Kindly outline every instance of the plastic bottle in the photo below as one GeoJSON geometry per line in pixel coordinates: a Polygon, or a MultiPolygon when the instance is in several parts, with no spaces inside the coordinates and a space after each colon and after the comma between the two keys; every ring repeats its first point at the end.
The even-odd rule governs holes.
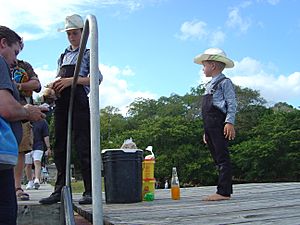
{"type": "Polygon", "coordinates": [[[168,185],[168,180],[166,180],[165,183],[164,188],[167,189],[168,189],[169,183],[168,185]]]}
{"type": "Polygon", "coordinates": [[[179,200],[180,198],[180,188],[179,181],[177,173],[176,167],[173,167],[172,171],[171,188],[171,198],[174,200],[179,200]]]}

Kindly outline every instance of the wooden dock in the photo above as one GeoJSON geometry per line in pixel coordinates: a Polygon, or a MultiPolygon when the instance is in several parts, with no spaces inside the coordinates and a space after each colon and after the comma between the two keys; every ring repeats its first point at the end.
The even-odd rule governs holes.
{"type": "MultiPolygon", "coordinates": [[[[215,192],[215,186],[191,188],[181,188],[181,200],[171,200],[170,193],[170,189],[161,189],[155,190],[155,200],[150,202],[143,202],[128,204],[107,204],[103,200],[103,206],[104,224],[109,225],[120,225],[118,224],[139,225],[146,224],[150,225],[161,224],[184,225],[188,224],[203,225],[231,224],[262,225],[300,225],[300,182],[292,183],[263,183],[241,184],[234,185],[234,193],[231,200],[216,202],[207,202],[200,200],[205,196],[215,192]]],[[[40,198],[49,196],[53,189],[49,184],[43,184],[39,190],[35,190],[27,191],[31,197],[30,201],[26,201],[18,202],[19,206],[18,225],[22,225],[59,224],[58,220],[59,212],[59,204],[49,205],[41,205],[37,202],[40,198]]],[[[92,221],[92,205],[79,205],[78,200],[81,194],[73,194],[74,204],[75,211],[87,220],[92,221]]],[[[76,225],[83,224],[90,224],[87,222],[76,222],[76,225]]]]}
{"type": "MultiPolygon", "coordinates": [[[[128,204],[107,204],[103,203],[104,218],[105,224],[112,224],[116,225],[121,224],[135,225],[144,224],[166,224],[179,225],[193,224],[197,225],[236,224],[266,225],[270,224],[287,225],[300,225],[300,182],[294,183],[262,183],[240,184],[234,185],[234,193],[231,200],[216,202],[207,202],[200,200],[204,197],[215,192],[215,186],[191,188],[181,188],[181,200],[170,200],[170,189],[160,189],[155,191],[155,200],[151,202],[144,202],[128,204]]],[[[74,196],[74,206],[77,212],[89,220],[92,220],[92,205],[83,206],[79,205],[77,201],[78,196],[74,196]]]]}

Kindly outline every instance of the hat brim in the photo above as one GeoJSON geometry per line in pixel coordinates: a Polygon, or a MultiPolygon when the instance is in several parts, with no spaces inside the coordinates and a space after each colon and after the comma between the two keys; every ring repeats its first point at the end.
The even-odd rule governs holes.
{"type": "Polygon", "coordinates": [[[225,68],[230,68],[234,67],[234,62],[228,58],[220,55],[201,54],[194,58],[194,62],[197,64],[203,65],[203,61],[217,61],[221,62],[225,64],[225,68]]]}
{"type": "Polygon", "coordinates": [[[71,30],[83,29],[84,28],[80,28],[74,27],[75,28],[72,27],[70,28],[60,28],[56,30],[59,32],[63,32],[71,30]]]}

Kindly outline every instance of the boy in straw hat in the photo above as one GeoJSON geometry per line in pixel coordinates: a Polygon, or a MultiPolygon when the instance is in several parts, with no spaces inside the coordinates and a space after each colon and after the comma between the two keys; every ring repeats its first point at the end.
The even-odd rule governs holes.
{"type": "Polygon", "coordinates": [[[204,123],[204,131],[203,140],[210,150],[212,157],[219,170],[219,176],[217,188],[217,192],[203,199],[206,201],[210,201],[229,200],[232,193],[232,176],[230,158],[228,147],[228,141],[235,139],[235,131],[234,126],[237,104],[235,94],[234,86],[229,78],[228,78],[221,72],[226,68],[232,68],[234,65],[233,61],[228,58],[227,57],[224,51],[218,48],[209,48],[204,53],[199,55],[194,58],[195,63],[203,65],[203,71],[206,77],[212,77],[211,81],[206,85],[202,103],[202,115],[204,123]]]}
{"type": "MultiPolygon", "coordinates": [[[[39,202],[42,204],[53,204],[59,202],[61,198],[61,190],[65,184],[66,170],[66,154],[68,113],[71,91],[71,86],[73,82],[73,76],[79,52],[80,43],[83,31],[84,23],[82,17],[76,14],[65,17],[65,28],[58,31],[65,31],[70,44],[61,55],[58,60],[58,70],[57,77],[50,87],[55,91],[56,95],[54,116],[55,120],[55,142],[53,150],[54,154],[54,159],[58,172],[54,191],[49,197],[41,199],[39,202]]],[[[88,94],[89,92],[90,79],[89,75],[90,71],[90,52],[88,49],[84,52],[80,68],[79,75],[75,93],[73,109],[73,119],[72,123],[74,140],[74,145],[78,154],[81,165],[81,172],[85,190],[82,197],[79,201],[79,204],[92,204],[91,169],[91,154],[90,131],[90,114],[88,94]]],[[[102,79],[102,76],[99,70],[99,85],[102,79]]]]}

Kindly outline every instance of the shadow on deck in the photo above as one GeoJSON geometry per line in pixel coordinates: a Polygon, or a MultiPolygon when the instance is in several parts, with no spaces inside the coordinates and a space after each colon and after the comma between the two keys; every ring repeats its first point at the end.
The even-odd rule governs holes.
{"type": "MultiPolygon", "coordinates": [[[[38,190],[26,190],[25,192],[30,195],[30,201],[18,201],[18,212],[17,225],[47,225],[60,224],[60,202],[52,205],[42,205],[38,202],[41,198],[48,197],[53,191],[53,187],[49,184],[42,184],[38,190]]],[[[74,213],[75,221],[76,225],[92,225],[89,221],[77,213],[74,213]]],[[[25,191],[25,187],[24,188],[25,191]]]]}

